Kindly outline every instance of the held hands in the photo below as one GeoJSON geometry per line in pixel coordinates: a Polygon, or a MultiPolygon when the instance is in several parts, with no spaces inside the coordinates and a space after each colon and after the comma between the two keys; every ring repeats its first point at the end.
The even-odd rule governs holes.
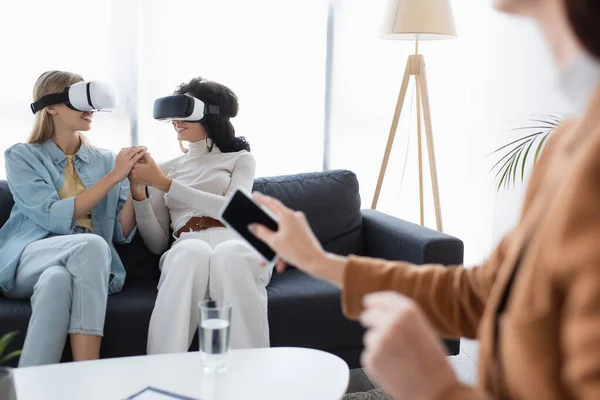
{"type": "Polygon", "coordinates": [[[132,169],[129,177],[133,182],[147,186],[151,186],[156,181],[158,177],[162,176],[163,174],[159,167],[149,153],[146,154],[132,169]]]}
{"type": "Polygon", "coordinates": [[[458,384],[457,379],[452,368],[446,359],[446,353],[433,329],[420,309],[412,300],[393,292],[383,292],[365,296],[363,302],[366,310],[360,315],[360,322],[368,329],[364,337],[365,350],[361,361],[362,365],[367,368],[374,379],[396,398],[401,399],[441,399],[445,391],[458,384]]]}
{"type": "MultiPolygon", "coordinates": [[[[130,191],[131,195],[135,201],[139,201],[139,202],[143,201],[147,199],[146,192],[146,185],[142,183],[137,182],[132,179],[131,171],[128,176],[128,180],[130,185],[130,191]]],[[[144,162],[144,156],[137,162],[140,163],[144,162]]]]}
{"type": "Polygon", "coordinates": [[[121,149],[115,160],[115,166],[112,172],[118,183],[128,177],[133,167],[147,152],[147,148],[142,146],[132,146],[134,147],[125,148],[121,149]]]}
{"type": "Polygon", "coordinates": [[[152,186],[166,192],[170,189],[171,180],[165,176],[155,161],[151,156],[150,153],[146,153],[133,167],[129,176],[130,181],[136,184],[146,186],[152,186]]]}

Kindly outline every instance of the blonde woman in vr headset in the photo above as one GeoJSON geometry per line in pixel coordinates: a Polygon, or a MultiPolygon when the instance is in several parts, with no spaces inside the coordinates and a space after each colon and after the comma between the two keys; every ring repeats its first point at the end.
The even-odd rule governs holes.
{"type": "Polygon", "coordinates": [[[81,132],[90,130],[95,109],[112,108],[114,97],[107,87],[98,82],[84,82],[80,75],[61,71],[50,71],[41,75],[34,86],[32,110],[36,116],[34,126],[27,143],[16,144],[5,152],[7,180],[15,202],[10,218],[0,230],[0,291],[7,297],[17,299],[31,299],[32,313],[19,366],[33,366],[60,362],[68,334],[74,361],[98,359],[106,311],[107,295],[121,291],[125,277],[125,269],[112,243],[128,243],[135,232],[135,216],[127,178],[134,164],[145,155],[145,149],[138,147],[124,149],[116,156],[110,151],[94,148],[81,132]]]}
{"type": "Polygon", "coordinates": [[[148,354],[183,352],[188,350],[198,325],[198,302],[207,298],[230,301],[233,307],[231,337],[231,348],[269,347],[266,288],[271,276],[271,269],[260,267],[261,260],[255,252],[218,221],[220,211],[230,193],[238,186],[251,190],[255,175],[255,161],[244,138],[235,136],[235,131],[230,119],[236,116],[238,111],[238,99],[232,91],[223,85],[200,78],[196,78],[176,89],[175,96],[156,100],[154,117],[160,120],[171,120],[184,155],[158,166],[149,154],[134,166],[130,178],[133,182],[131,188],[140,232],[148,248],[158,255],[168,250],[171,228],[176,241],[160,260],[161,275],[156,303],[150,322],[148,344],[148,354]],[[189,142],[189,148],[182,147],[183,140],[189,142]],[[149,199],[145,191],[148,186],[149,199]]]}

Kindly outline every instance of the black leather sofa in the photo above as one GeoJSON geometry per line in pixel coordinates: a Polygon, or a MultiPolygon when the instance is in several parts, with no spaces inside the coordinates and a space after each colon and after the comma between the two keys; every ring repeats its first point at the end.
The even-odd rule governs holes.
{"type": "MultiPolygon", "coordinates": [[[[352,172],[340,170],[256,179],[254,189],[278,198],[291,207],[305,212],[316,234],[326,250],[340,254],[359,254],[386,259],[410,261],[417,264],[436,263],[447,265],[461,264],[463,260],[463,243],[458,239],[370,210],[361,210],[358,181],[352,172]]],[[[346,361],[350,368],[359,367],[363,330],[359,324],[348,320],[341,314],[340,291],[332,285],[315,279],[292,267],[282,274],[274,274],[268,289],[268,304],[271,345],[305,347],[319,349],[338,355],[346,361]]],[[[140,237],[136,236],[132,244],[117,246],[128,273],[127,281],[122,292],[109,297],[104,336],[101,353],[103,358],[145,354],[148,324],[155,300],[159,272],[157,267],[158,259],[147,250],[140,237]]],[[[23,343],[31,310],[29,302],[10,300],[0,295],[0,335],[17,329],[20,333],[9,350],[20,348],[23,343]]],[[[7,219],[14,204],[6,181],[0,181],[0,227],[7,219]]],[[[446,340],[446,345],[450,354],[459,354],[459,341],[446,340]]],[[[62,361],[71,359],[68,343],[62,361]]],[[[197,349],[196,340],[191,349],[197,349]]]]}

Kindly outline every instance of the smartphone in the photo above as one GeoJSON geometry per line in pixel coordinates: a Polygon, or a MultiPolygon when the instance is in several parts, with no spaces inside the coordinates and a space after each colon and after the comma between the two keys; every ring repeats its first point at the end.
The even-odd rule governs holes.
{"type": "Polygon", "coordinates": [[[235,231],[260,254],[263,259],[269,266],[273,266],[277,261],[277,254],[265,243],[252,234],[248,229],[248,225],[255,223],[260,224],[274,231],[278,229],[277,217],[268,209],[256,203],[249,192],[237,187],[221,211],[220,216],[220,220],[229,228],[235,231]]]}

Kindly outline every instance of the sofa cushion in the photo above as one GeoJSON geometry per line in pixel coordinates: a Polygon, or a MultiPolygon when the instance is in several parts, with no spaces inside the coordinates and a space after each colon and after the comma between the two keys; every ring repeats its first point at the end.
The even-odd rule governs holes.
{"type": "Polygon", "coordinates": [[[341,312],[340,289],[324,281],[316,279],[296,269],[290,269],[281,274],[274,274],[267,289],[268,295],[268,313],[270,332],[271,346],[293,346],[306,347],[325,350],[355,348],[361,345],[362,341],[363,330],[360,325],[345,318],[341,312]]]}
{"type": "Polygon", "coordinates": [[[154,254],[147,249],[139,232],[137,232],[130,244],[114,245],[124,265],[127,272],[126,280],[144,278],[157,279],[160,275],[158,264],[160,257],[154,254]]]}
{"type": "Polygon", "coordinates": [[[142,355],[146,354],[146,348],[149,323],[156,299],[158,279],[134,279],[126,282],[122,292],[109,296],[108,300],[103,343],[102,342],[101,358],[125,356],[142,355]]]}
{"type": "Polygon", "coordinates": [[[353,253],[360,254],[362,249],[362,219],[360,209],[361,205],[358,182],[356,175],[349,171],[337,170],[323,172],[299,174],[295,175],[264,178],[260,178],[255,181],[253,189],[267,195],[277,198],[290,208],[303,211],[316,235],[326,250],[345,255],[353,253]]]}

